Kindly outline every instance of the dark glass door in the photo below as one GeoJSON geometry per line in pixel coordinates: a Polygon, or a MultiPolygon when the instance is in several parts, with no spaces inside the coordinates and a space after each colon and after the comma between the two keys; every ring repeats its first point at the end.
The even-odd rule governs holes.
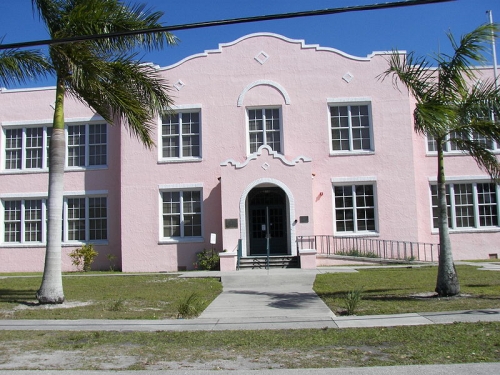
{"type": "Polygon", "coordinates": [[[267,247],[269,246],[270,255],[282,255],[288,253],[287,240],[286,209],[286,197],[283,191],[278,188],[259,188],[251,191],[249,195],[249,220],[250,226],[249,230],[250,244],[250,250],[249,255],[254,256],[263,255],[267,255],[267,247]]]}

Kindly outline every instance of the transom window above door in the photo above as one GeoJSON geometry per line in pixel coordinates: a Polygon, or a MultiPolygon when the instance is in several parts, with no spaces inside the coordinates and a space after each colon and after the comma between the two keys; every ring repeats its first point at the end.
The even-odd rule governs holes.
{"type": "Polygon", "coordinates": [[[266,145],[270,147],[274,151],[282,154],[281,112],[280,108],[255,108],[251,109],[248,109],[249,152],[252,153],[256,152],[261,146],[266,145]]]}

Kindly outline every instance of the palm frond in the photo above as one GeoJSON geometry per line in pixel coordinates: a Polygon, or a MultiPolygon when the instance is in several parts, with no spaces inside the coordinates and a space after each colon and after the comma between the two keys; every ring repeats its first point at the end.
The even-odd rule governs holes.
{"type": "Polygon", "coordinates": [[[486,147],[484,143],[479,141],[470,139],[466,137],[456,137],[449,140],[456,144],[459,149],[473,157],[479,167],[489,174],[491,178],[497,182],[500,182],[500,164],[495,155],[492,151],[486,147]]]}
{"type": "Polygon", "coordinates": [[[433,77],[434,73],[432,69],[430,69],[430,63],[424,58],[416,58],[413,52],[405,56],[394,50],[388,61],[389,65],[388,69],[377,77],[382,80],[390,76],[392,77],[394,86],[398,88],[398,81],[400,81],[411,93],[419,102],[423,101],[435,91],[435,80],[433,77]]]}
{"type": "MultiPolygon", "coordinates": [[[[154,12],[142,4],[133,4],[126,6],[118,0],[79,0],[73,1],[73,5],[66,15],[64,28],[65,36],[106,34],[144,29],[155,29],[163,26],[159,21],[164,12],[154,12]]],[[[92,40],[92,42],[104,51],[113,52],[133,51],[137,46],[147,50],[156,50],[161,49],[168,45],[177,44],[177,38],[168,32],[149,33],[92,40]]]]}
{"type": "Polygon", "coordinates": [[[499,26],[495,24],[485,24],[480,26],[471,32],[462,36],[458,44],[452,34],[448,32],[448,37],[454,50],[453,56],[441,55],[438,56],[438,66],[440,91],[447,97],[453,97],[455,95],[467,90],[468,83],[466,79],[473,80],[476,76],[476,72],[473,66],[482,65],[487,61],[483,53],[487,47],[487,43],[491,41],[492,36],[498,32],[499,26]]]}
{"type": "Polygon", "coordinates": [[[68,92],[81,101],[86,103],[109,122],[113,123],[119,120],[127,126],[130,132],[138,138],[146,147],[152,147],[154,143],[152,133],[157,123],[157,116],[164,110],[172,105],[172,101],[168,93],[170,89],[167,82],[161,78],[152,66],[143,64],[133,60],[133,56],[126,57],[122,56],[111,62],[101,60],[93,62],[93,69],[76,69],[68,80],[68,92]]]}
{"type": "Polygon", "coordinates": [[[0,85],[4,85],[7,86],[11,84],[24,83],[29,80],[33,80],[38,77],[45,76],[50,73],[50,65],[41,52],[37,51],[20,50],[14,49],[12,50],[5,50],[0,52],[0,85]]]}

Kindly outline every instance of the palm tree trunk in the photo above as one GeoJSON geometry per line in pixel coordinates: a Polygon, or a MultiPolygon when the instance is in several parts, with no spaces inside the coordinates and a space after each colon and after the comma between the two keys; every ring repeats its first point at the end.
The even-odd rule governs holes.
{"type": "Polygon", "coordinates": [[[446,186],[445,182],[443,140],[437,139],[438,168],[438,180],[437,184],[438,194],[438,207],[439,211],[438,222],[440,248],[438,270],[437,281],[435,291],[440,296],[451,296],[459,294],[460,290],[460,286],[457,273],[454,265],[450,238],[449,234],[448,217],[446,194],[446,186]]]}
{"type": "Polygon", "coordinates": [[[53,127],[49,150],[49,175],[48,198],[48,213],[47,242],[45,262],[43,277],[41,287],[37,292],[36,297],[41,304],[58,304],[64,302],[64,296],[62,283],[61,260],[61,252],[62,242],[61,238],[62,230],[62,215],[63,203],[65,154],[66,150],[64,127],[64,103],[65,87],[63,81],[58,79],[56,90],[56,98],[53,127]]]}

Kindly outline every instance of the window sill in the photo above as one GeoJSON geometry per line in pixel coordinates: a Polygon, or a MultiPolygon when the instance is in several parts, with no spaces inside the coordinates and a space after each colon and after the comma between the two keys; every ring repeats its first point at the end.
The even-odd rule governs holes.
{"type": "Polygon", "coordinates": [[[79,172],[84,171],[99,170],[103,170],[108,169],[108,166],[106,165],[95,166],[79,167],[65,167],[65,172],[79,172]]]}
{"type": "MultiPolygon", "coordinates": [[[[491,233],[500,232],[500,227],[486,227],[482,228],[473,228],[449,229],[449,233],[452,234],[465,234],[486,233],[491,233]]],[[[431,233],[433,235],[438,235],[439,231],[435,229],[433,229],[431,233]]]]}
{"type": "Polygon", "coordinates": [[[381,233],[377,232],[335,232],[334,237],[379,237],[381,233]]]}
{"type": "Polygon", "coordinates": [[[166,164],[185,163],[194,163],[201,162],[204,160],[201,158],[177,158],[173,159],[162,159],[158,160],[157,164],[166,164]]]}
{"type": "Polygon", "coordinates": [[[355,156],[370,155],[374,155],[375,153],[375,151],[360,151],[357,150],[353,151],[330,151],[330,152],[329,156],[333,157],[334,156],[355,156]]]}
{"type": "Polygon", "coordinates": [[[33,174],[48,173],[48,168],[44,169],[38,168],[35,168],[31,169],[21,169],[23,170],[15,169],[3,169],[1,172],[2,175],[10,175],[29,174],[33,174]]]}
{"type": "Polygon", "coordinates": [[[182,238],[168,238],[160,239],[158,243],[159,244],[161,245],[166,244],[190,243],[200,243],[204,242],[204,241],[203,237],[186,237],[182,238]]]}

